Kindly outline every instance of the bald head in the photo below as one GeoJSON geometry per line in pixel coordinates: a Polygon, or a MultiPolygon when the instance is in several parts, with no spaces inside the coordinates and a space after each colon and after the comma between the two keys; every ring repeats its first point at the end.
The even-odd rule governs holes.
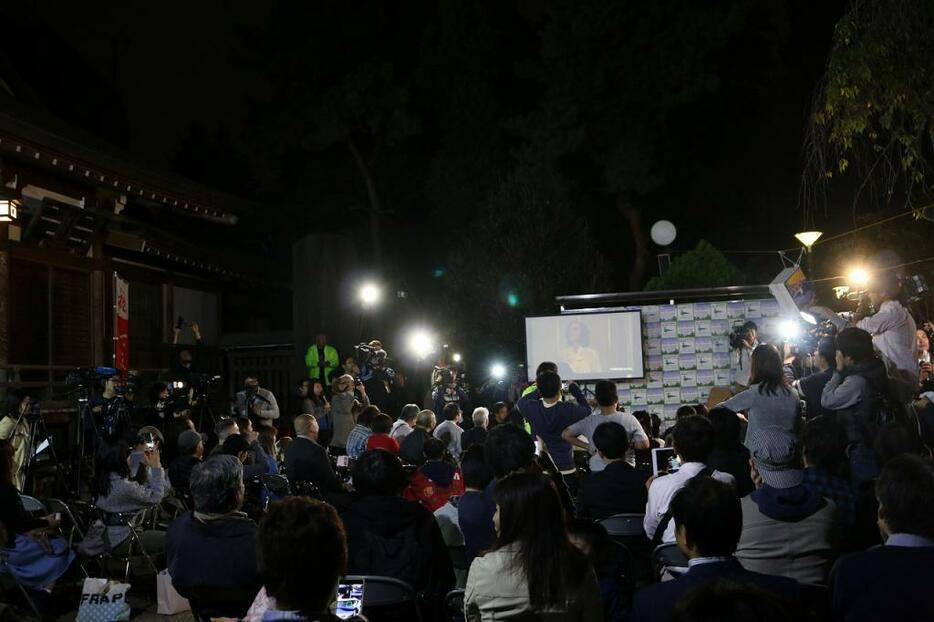
{"type": "Polygon", "coordinates": [[[314,438],[317,438],[319,428],[317,420],[311,414],[301,414],[296,417],[293,424],[297,436],[306,436],[314,438]]]}
{"type": "Polygon", "coordinates": [[[436,425],[436,416],[434,412],[428,409],[420,411],[416,419],[416,426],[429,431],[433,430],[436,425]]]}

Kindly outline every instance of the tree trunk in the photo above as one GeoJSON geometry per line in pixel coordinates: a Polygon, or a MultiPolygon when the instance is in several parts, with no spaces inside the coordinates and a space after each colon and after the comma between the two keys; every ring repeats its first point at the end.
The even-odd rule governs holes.
{"type": "Polygon", "coordinates": [[[374,265],[381,265],[381,247],[380,224],[381,202],[371,170],[352,139],[349,139],[347,144],[357,167],[364,181],[370,206],[369,217],[371,245],[374,265]]]}
{"type": "Polygon", "coordinates": [[[629,274],[629,291],[637,291],[641,290],[646,264],[647,247],[645,235],[642,227],[640,210],[632,205],[622,193],[617,196],[617,209],[628,225],[633,239],[634,258],[632,267],[629,274]]]}

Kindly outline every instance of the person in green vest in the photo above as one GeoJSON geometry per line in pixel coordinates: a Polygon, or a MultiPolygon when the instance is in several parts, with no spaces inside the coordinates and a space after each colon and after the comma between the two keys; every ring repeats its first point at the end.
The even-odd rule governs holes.
{"type": "Polygon", "coordinates": [[[331,372],[340,367],[340,361],[337,349],[332,346],[327,344],[327,338],[325,334],[320,333],[316,335],[315,343],[308,348],[305,359],[305,363],[309,370],[309,378],[314,379],[319,379],[327,386],[328,381],[331,372]]]}

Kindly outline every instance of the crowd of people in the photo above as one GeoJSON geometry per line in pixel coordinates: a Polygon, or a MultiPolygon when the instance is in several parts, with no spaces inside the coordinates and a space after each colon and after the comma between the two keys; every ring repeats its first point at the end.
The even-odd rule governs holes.
{"type": "MultiPolygon", "coordinates": [[[[322,334],[305,356],[310,376],[297,385],[297,398],[282,406],[255,374],[246,376],[229,412],[209,430],[197,430],[191,415],[165,409],[147,425],[97,446],[92,499],[102,525],[77,550],[126,552],[136,544],[169,573],[174,587],[203,619],[328,620],[341,576],[386,576],[411,585],[423,620],[449,619],[449,592],[462,588],[464,620],[645,620],[934,619],[934,601],[923,585],[927,561],[934,561],[934,473],[928,446],[928,411],[934,411],[928,334],[913,323],[858,319],[815,344],[811,374],[790,374],[786,351],[757,341],[754,325],[744,327],[735,393],[720,404],[683,406],[669,429],[647,412],[623,413],[614,381],[597,381],[589,398],[575,382],[564,384],[554,363],[541,362],[531,385],[512,392],[516,399],[470,408],[469,396],[446,380],[423,403],[399,402],[376,370],[365,376],[353,356],[342,359],[322,334]],[[911,392],[904,369],[892,364],[891,347],[903,347],[890,330],[913,332],[911,392]],[[624,514],[636,518],[641,530],[610,533],[603,522],[624,514]],[[676,459],[653,472],[652,451],[670,447],[676,459]],[[142,523],[125,517],[155,511],[164,520],[142,523]]],[[[58,533],[59,518],[29,515],[20,500],[15,442],[0,439],[0,522],[4,529],[4,565],[28,589],[51,594],[79,557],[58,533]]],[[[370,612],[374,619],[412,619],[410,610],[370,612]]],[[[903,320],[895,298],[883,298],[881,312],[903,320]]],[[[191,370],[191,351],[182,350],[179,368],[191,370]]]]}

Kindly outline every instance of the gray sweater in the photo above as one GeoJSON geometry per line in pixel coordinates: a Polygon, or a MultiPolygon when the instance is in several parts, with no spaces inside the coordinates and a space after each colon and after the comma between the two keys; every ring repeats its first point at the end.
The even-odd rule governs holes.
{"type": "MultiPolygon", "coordinates": [[[[132,513],[153,506],[161,501],[165,492],[164,473],[163,468],[152,468],[149,473],[149,478],[146,485],[142,485],[113,473],[110,476],[111,491],[105,496],[97,498],[96,507],[102,511],[109,513],[132,513]]],[[[107,526],[107,535],[111,546],[115,547],[126,539],[129,535],[129,528],[121,526],[107,526]]]]}
{"type": "Polygon", "coordinates": [[[357,400],[355,392],[350,391],[345,393],[340,393],[336,392],[332,395],[331,404],[331,412],[333,423],[333,433],[331,445],[338,447],[345,447],[349,433],[356,423],[353,411],[355,404],[360,404],[363,408],[370,405],[368,397],[364,395],[362,403],[357,400]]]}
{"type": "Polygon", "coordinates": [[[774,395],[759,391],[759,384],[757,383],[718,405],[729,409],[735,412],[747,411],[748,425],[745,439],[749,439],[761,429],[768,426],[778,426],[785,430],[792,435],[796,434],[800,401],[795,392],[790,389],[786,392],[779,388],[774,395]]]}

